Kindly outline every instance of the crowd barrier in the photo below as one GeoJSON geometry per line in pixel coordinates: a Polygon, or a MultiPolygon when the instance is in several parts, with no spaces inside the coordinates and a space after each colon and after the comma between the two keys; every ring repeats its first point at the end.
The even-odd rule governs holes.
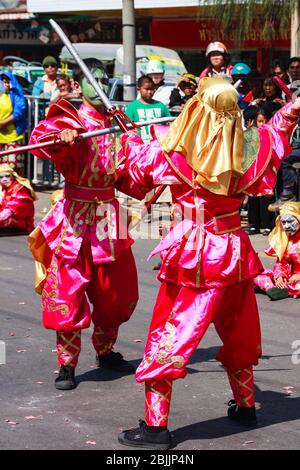
{"type": "MultiPolygon", "coordinates": [[[[36,157],[29,152],[26,153],[25,160],[25,165],[24,172],[26,177],[30,180],[34,187],[41,189],[56,188],[60,187],[63,183],[63,177],[57,171],[54,165],[51,161],[44,161],[36,157]]],[[[28,106],[28,128],[26,134],[26,143],[28,143],[31,132],[41,119],[45,119],[45,112],[49,104],[49,100],[38,96],[25,95],[28,106]]],[[[79,99],[74,99],[70,102],[78,109],[82,101],[79,99]]],[[[122,102],[112,101],[113,104],[122,109],[125,107],[126,103],[122,102]]]]}

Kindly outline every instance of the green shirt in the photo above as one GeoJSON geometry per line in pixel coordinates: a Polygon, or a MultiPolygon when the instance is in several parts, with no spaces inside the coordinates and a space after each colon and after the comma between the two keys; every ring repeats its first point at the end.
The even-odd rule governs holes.
{"type": "MultiPolygon", "coordinates": [[[[163,103],[159,101],[153,100],[148,104],[143,103],[139,100],[134,100],[127,106],[125,112],[130,119],[134,122],[143,121],[164,117],[171,116],[171,115],[168,109],[163,103]]],[[[150,126],[145,126],[138,129],[139,134],[145,143],[149,143],[151,139],[150,130],[150,126]]]]}

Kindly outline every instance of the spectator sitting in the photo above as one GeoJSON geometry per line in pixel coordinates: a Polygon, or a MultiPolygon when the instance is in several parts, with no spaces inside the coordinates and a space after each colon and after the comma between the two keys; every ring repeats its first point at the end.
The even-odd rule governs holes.
{"type": "MultiPolygon", "coordinates": [[[[27,104],[22,89],[14,75],[10,72],[3,72],[0,76],[0,84],[3,92],[0,96],[0,150],[4,151],[12,148],[16,148],[23,144],[24,137],[24,133],[27,127],[27,104]]],[[[12,168],[17,170],[21,175],[24,171],[24,154],[12,154],[0,157],[0,164],[4,163],[8,163],[12,168]]]]}
{"type": "Polygon", "coordinates": [[[33,202],[36,198],[35,194],[27,178],[20,177],[8,164],[2,164],[0,167],[0,233],[23,232],[29,233],[33,230],[34,224],[34,206],[33,202]]]}
{"type": "Polygon", "coordinates": [[[172,91],[170,97],[169,108],[172,116],[178,116],[182,110],[185,103],[196,93],[197,83],[196,77],[192,74],[187,73],[183,74],[176,84],[176,87],[172,91]]]}
{"type": "Polygon", "coordinates": [[[269,237],[270,247],[264,251],[270,256],[276,256],[277,260],[272,270],[267,269],[256,277],[254,279],[255,286],[259,288],[259,292],[264,292],[269,296],[271,300],[278,300],[290,297],[299,298],[300,294],[299,253],[300,227],[300,202],[288,202],[281,206],[279,211],[280,213],[276,220],[276,225],[269,237]]]}

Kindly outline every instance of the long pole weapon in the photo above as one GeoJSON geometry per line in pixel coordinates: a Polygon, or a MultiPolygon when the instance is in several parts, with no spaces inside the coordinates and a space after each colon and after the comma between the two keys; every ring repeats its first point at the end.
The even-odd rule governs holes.
{"type": "MultiPolygon", "coordinates": [[[[45,142],[29,145],[22,146],[15,148],[6,150],[0,152],[0,157],[5,155],[21,153],[32,150],[37,149],[41,149],[58,145],[69,145],[67,144],[63,144],[58,136],[51,140],[45,142]]],[[[95,137],[112,133],[116,133],[122,130],[119,126],[113,126],[108,128],[87,132],[81,134],[76,137],[75,142],[79,142],[83,140],[95,137]]],[[[152,120],[137,122],[135,126],[141,127],[154,124],[164,124],[175,120],[177,118],[173,116],[169,116],[152,120]]],[[[130,124],[131,123],[127,124],[129,131],[135,127],[130,124]]]]}
{"type": "Polygon", "coordinates": [[[86,65],[77,52],[75,48],[72,44],[59,25],[52,19],[49,20],[52,27],[65,45],[82,71],[84,75],[93,87],[96,92],[100,98],[108,112],[117,122],[122,131],[126,132],[128,129],[128,122],[133,127],[137,127],[128,117],[124,112],[118,109],[113,105],[100,86],[93,76],[91,72],[86,65]]]}

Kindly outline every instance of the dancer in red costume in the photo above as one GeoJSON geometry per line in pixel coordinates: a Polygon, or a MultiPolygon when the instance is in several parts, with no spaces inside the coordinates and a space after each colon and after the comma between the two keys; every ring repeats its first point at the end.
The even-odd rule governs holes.
{"type": "Polygon", "coordinates": [[[0,167],[0,233],[15,233],[22,232],[29,233],[33,230],[34,224],[34,201],[36,197],[28,179],[21,177],[7,164],[2,164],[0,167]]]}
{"type": "MultiPolygon", "coordinates": [[[[117,337],[119,326],[130,318],[138,300],[138,292],[136,266],[130,247],[133,241],[128,234],[126,220],[121,215],[118,201],[115,196],[115,188],[139,199],[146,195],[134,186],[123,167],[118,163],[115,152],[115,137],[109,134],[72,145],[77,135],[85,131],[91,131],[111,126],[111,121],[106,114],[103,104],[79,68],[74,77],[80,84],[83,95],[83,104],[79,111],[63,99],[50,107],[46,121],[40,122],[31,135],[31,143],[43,142],[57,136],[67,145],[59,145],[49,150],[35,150],[35,155],[41,158],[53,160],[58,170],[65,178],[64,197],[59,200],[29,238],[30,248],[37,262],[36,291],[42,294],[42,310],[44,327],[57,330],[57,355],[61,366],[59,375],[55,382],[56,388],[66,390],[76,387],[75,371],[81,346],[81,330],[89,327],[92,318],[94,325],[92,339],[98,365],[122,372],[134,372],[133,366],[123,359],[122,355],[112,350],[117,337]],[[91,314],[88,298],[93,307],[91,314]]],[[[92,59],[85,61],[102,88],[106,89],[106,77],[101,62],[92,59]]]]}
{"type": "Polygon", "coordinates": [[[288,139],[299,119],[300,99],[280,110],[267,125],[253,131],[248,142],[244,139],[237,93],[229,83],[220,78],[205,78],[200,81],[197,94],[189,100],[181,114],[168,130],[156,127],[156,139],[144,146],[138,135],[132,131],[122,136],[122,143],[128,169],[136,183],[149,188],[165,183],[169,184],[178,214],[182,213],[182,220],[175,224],[153,254],[163,252],[162,266],[158,277],[162,284],[155,305],[143,359],[136,372],[136,381],[145,383],[145,419],[138,428],[122,432],[118,441],[125,445],[165,449],[173,445],[167,428],[173,380],[186,377],[186,365],[212,321],[223,343],[216,357],[227,371],[234,398],[228,409],[228,417],[248,426],[256,425],[253,373],[252,367],[257,364],[261,353],[260,325],[252,279],[264,269],[241,224],[239,211],[245,195],[271,194],[276,181],[276,171],[290,150],[288,139]]]}
{"type": "Polygon", "coordinates": [[[277,260],[272,270],[266,270],[261,274],[254,278],[254,283],[259,289],[267,294],[271,300],[279,300],[289,297],[300,298],[300,262],[299,253],[300,231],[300,203],[291,201],[283,204],[279,209],[279,216],[277,217],[275,227],[269,236],[270,247],[265,252],[270,256],[276,256],[277,260]]]}

